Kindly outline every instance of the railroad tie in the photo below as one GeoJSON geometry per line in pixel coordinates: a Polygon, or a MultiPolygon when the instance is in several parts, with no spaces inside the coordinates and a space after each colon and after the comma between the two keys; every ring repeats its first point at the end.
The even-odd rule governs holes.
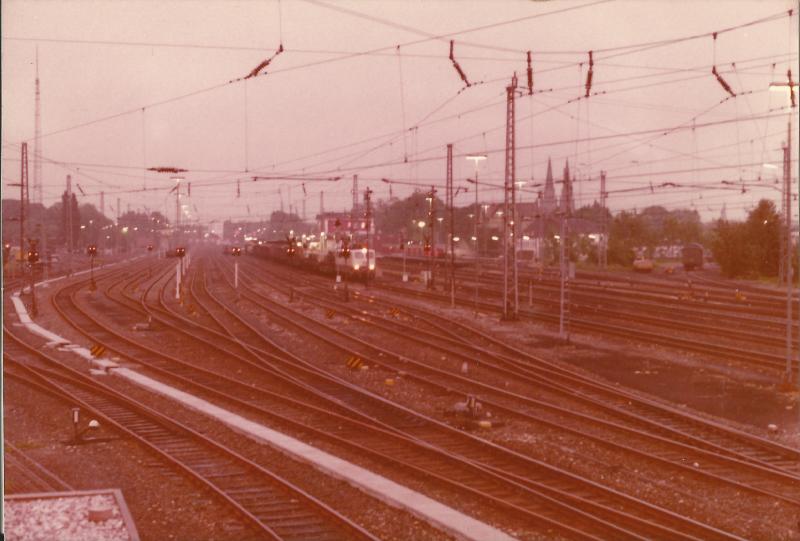
{"type": "Polygon", "coordinates": [[[99,344],[95,344],[90,350],[90,352],[93,357],[99,357],[103,355],[106,351],[105,347],[99,344]]]}

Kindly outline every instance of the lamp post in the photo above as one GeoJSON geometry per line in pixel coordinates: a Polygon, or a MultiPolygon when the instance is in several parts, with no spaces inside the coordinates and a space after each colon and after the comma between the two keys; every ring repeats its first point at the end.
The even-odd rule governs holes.
{"type": "Polygon", "coordinates": [[[466,159],[473,162],[475,176],[474,181],[470,179],[467,180],[475,185],[475,216],[474,229],[475,251],[475,287],[474,310],[476,319],[478,314],[478,306],[480,269],[479,244],[478,228],[480,221],[480,214],[478,182],[479,163],[487,159],[487,155],[477,154],[467,155],[466,159]]]}
{"type": "Polygon", "coordinates": [[[423,220],[419,220],[414,223],[419,227],[420,231],[420,241],[422,248],[422,255],[425,255],[426,242],[426,238],[424,229],[426,226],[426,222],[423,220]]]}
{"type": "Polygon", "coordinates": [[[408,241],[406,240],[405,229],[404,227],[404,232],[401,236],[402,260],[402,280],[404,283],[408,281],[408,277],[406,264],[407,252],[407,247],[408,241]]]}
{"type": "Polygon", "coordinates": [[[176,229],[176,243],[180,244],[181,240],[180,228],[181,226],[181,219],[180,196],[180,184],[184,177],[172,177],[176,184],[174,189],[176,194],[176,223],[175,221],[176,229]]]}

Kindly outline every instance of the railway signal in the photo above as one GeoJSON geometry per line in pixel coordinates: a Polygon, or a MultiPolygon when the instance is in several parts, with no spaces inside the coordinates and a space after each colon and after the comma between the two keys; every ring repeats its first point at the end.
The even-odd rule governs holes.
{"type": "Polygon", "coordinates": [[[295,237],[289,237],[287,234],[287,243],[288,243],[287,247],[286,252],[289,257],[293,257],[296,252],[297,243],[295,237]]]}
{"type": "Polygon", "coordinates": [[[345,238],[342,242],[342,246],[339,252],[339,255],[346,260],[350,257],[351,251],[351,249],[349,245],[349,239],[345,238]]]}
{"type": "MultiPolygon", "coordinates": [[[[349,238],[346,237],[342,239],[342,246],[339,252],[340,257],[344,259],[346,265],[351,253],[350,242],[349,238]]],[[[344,301],[347,302],[349,301],[349,290],[347,282],[345,278],[343,291],[344,297],[344,301]]],[[[337,283],[341,278],[338,272],[338,264],[337,267],[337,283]]]]}
{"type": "Polygon", "coordinates": [[[97,253],[97,249],[96,245],[89,245],[87,248],[87,252],[90,257],[90,272],[91,276],[90,281],[90,291],[96,291],[96,284],[93,271],[94,267],[94,260],[97,253]]]}
{"type": "MultiPolygon", "coordinates": [[[[238,259],[234,259],[234,288],[238,290],[238,259]]],[[[237,247],[233,247],[231,250],[231,255],[237,258],[241,255],[241,248],[237,247]]]]}
{"type": "Polygon", "coordinates": [[[183,272],[183,259],[186,254],[186,250],[185,247],[175,247],[175,255],[179,258],[179,262],[176,266],[176,287],[175,298],[180,300],[181,296],[181,279],[183,272]]]}
{"type": "Polygon", "coordinates": [[[35,316],[38,315],[38,311],[36,302],[35,289],[34,266],[40,259],[37,245],[38,241],[35,239],[29,239],[29,248],[27,254],[27,261],[30,267],[30,275],[31,283],[30,281],[31,303],[31,316],[35,316]]]}

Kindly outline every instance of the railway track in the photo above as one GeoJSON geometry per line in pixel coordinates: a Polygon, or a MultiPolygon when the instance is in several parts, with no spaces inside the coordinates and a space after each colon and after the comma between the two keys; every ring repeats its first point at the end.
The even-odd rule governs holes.
{"type": "MultiPolygon", "coordinates": [[[[371,293],[364,308],[379,306],[388,309],[400,307],[404,312],[445,336],[449,336],[455,342],[467,342],[477,348],[476,352],[490,356],[504,368],[515,368],[514,377],[536,377],[536,385],[548,383],[568,396],[594,399],[599,404],[609,401],[606,406],[617,406],[619,411],[628,412],[632,410],[646,416],[649,409],[655,424],[663,424],[681,434],[702,440],[709,437],[713,438],[712,445],[750,456],[749,460],[763,462],[764,453],[768,453],[768,467],[786,470],[794,475],[800,474],[800,451],[703,419],[668,405],[645,398],[610,385],[601,384],[578,373],[524,352],[519,348],[468,325],[415,304],[405,303],[395,298],[386,301],[371,293]]],[[[325,291],[324,283],[317,291],[325,291]]],[[[414,330],[424,335],[424,330],[414,330]]],[[[297,280],[297,274],[292,274],[293,279],[297,280]]],[[[487,363],[485,358],[480,362],[487,363]]]]}
{"type": "MultiPolygon", "coordinates": [[[[746,486],[758,492],[771,485],[773,490],[765,493],[797,505],[800,501],[800,468],[797,451],[779,448],[780,455],[764,462],[759,455],[737,452],[716,442],[712,443],[676,425],[674,411],[670,422],[665,422],[663,409],[651,406],[651,411],[641,414],[630,411],[630,394],[611,390],[619,403],[629,408],[612,407],[605,396],[591,399],[585,394],[576,395],[574,386],[558,385],[556,381],[545,382],[538,374],[513,359],[480,347],[464,348],[463,334],[431,320],[431,314],[424,314],[427,330],[418,325],[405,324],[386,314],[390,309],[398,310],[398,303],[388,303],[372,296],[355,308],[332,297],[330,289],[316,287],[312,295],[304,294],[305,301],[358,322],[370,329],[363,334],[371,338],[370,343],[354,337],[352,329],[339,335],[342,343],[354,343],[358,354],[363,356],[371,364],[416,376],[421,384],[437,384],[439,392],[465,395],[473,393],[493,410],[515,415],[538,423],[553,424],[529,412],[545,409],[558,412],[560,421],[566,420],[608,428],[614,435],[604,440],[586,432],[579,432],[580,436],[621,448],[613,442],[620,436],[649,439],[650,459],[659,458],[679,468],[687,468],[699,474],[691,465],[697,460],[705,464],[714,463],[705,473],[719,480],[737,480],[739,487],[746,486]],[[394,351],[372,345],[381,333],[402,337],[403,342],[413,342],[412,347],[425,347],[447,354],[450,365],[465,362],[495,371],[500,377],[498,386],[492,386],[455,374],[453,370],[433,368],[430,362],[418,362],[394,351]],[[528,392],[548,386],[565,405],[559,408],[546,401],[531,399],[528,392]],[[530,391],[511,392],[502,387],[502,379],[530,383],[530,391]],[[591,406],[590,414],[573,411],[579,403],[591,406]],[[608,413],[615,413],[613,422],[608,420],[608,413]],[[373,310],[367,317],[365,308],[373,310]],[[654,417],[658,412],[663,418],[654,417]]],[[[269,285],[284,290],[299,281],[295,274],[278,286],[273,272],[269,285]]],[[[695,428],[704,429],[706,434],[722,427],[705,422],[695,428]]],[[[756,440],[759,451],[776,447],[768,442],[756,440]]],[[[744,441],[756,439],[742,434],[736,434],[738,448],[744,441]]],[[[418,319],[420,312],[403,305],[403,311],[418,319]]],[[[638,449],[627,448],[627,452],[640,453],[638,449]]],[[[364,298],[354,291],[354,299],[364,298]]]]}
{"type": "Polygon", "coordinates": [[[153,451],[165,460],[208,488],[224,501],[258,533],[259,538],[281,540],[334,539],[378,539],[370,533],[296,486],[232,450],[150,408],[143,403],[121,396],[118,391],[71,369],[67,369],[57,360],[24,344],[6,330],[4,360],[13,369],[42,388],[48,389],[92,411],[118,430],[153,451]],[[58,368],[33,367],[29,358],[33,356],[58,368]]]}
{"type": "MultiPolygon", "coordinates": [[[[579,295],[573,292],[571,296],[569,327],[576,330],[633,340],[739,362],[745,365],[773,371],[783,372],[786,364],[785,355],[778,352],[781,346],[778,338],[759,338],[753,341],[762,342],[766,341],[774,346],[774,352],[755,350],[742,345],[736,346],[730,345],[732,336],[742,340],[744,334],[722,329],[719,334],[724,334],[725,344],[711,342],[704,338],[715,333],[718,327],[684,323],[662,317],[643,315],[636,313],[616,311],[601,304],[589,305],[577,303],[579,295]],[[672,332],[668,337],[663,334],[663,327],[682,330],[681,337],[672,332]],[[608,319],[625,322],[625,325],[607,322],[608,319]],[[650,327],[642,327],[642,322],[650,322],[650,327]]],[[[415,296],[420,299],[450,302],[450,294],[428,290],[423,291],[385,283],[379,283],[375,286],[399,294],[415,296]]],[[[477,307],[484,312],[501,314],[502,308],[499,302],[502,293],[498,289],[482,288],[477,307]]],[[[560,316],[554,308],[546,312],[520,303],[519,317],[527,320],[542,321],[558,325],[560,316]]],[[[464,294],[456,296],[456,303],[466,308],[477,306],[471,292],[475,290],[464,284],[459,290],[464,294]]],[[[663,314],[666,310],[665,306],[652,305],[648,308],[663,314]]],[[[535,304],[547,304],[546,300],[537,300],[535,304]]],[[[551,301],[552,307],[556,306],[555,301],[551,301]]]]}
{"type": "MultiPolygon", "coordinates": [[[[385,432],[380,440],[373,439],[366,448],[392,454],[396,463],[412,465],[427,476],[435,478],[509,510],[533,524],[543,525],[561,532],[568,532],[570,537],[591,538],[595,536],[621,538],[663,537],[678,538],[730,538],[734,535],[680,516],[637,499],[617,492],[493,445],[377,398],[313,370],[317,394],[324,388],[325,394],[341,404],[351,401],[378,401],[371,408],[370,415],[382,408],[386,410],[381,417],[401,425],[408,425],[409,418],[415,425],[402,431],[403,437],[416,445],[412,451],[398,446],[396,441],[387,440],[385,432]],[[321,385],[320,378],[328,379],[325,385],[321,385]]],[[[306,364],[302,359],[296,359],[282,367],[297,372],[298,366],[306,364]]],[[[361,427],[347,436],[354,441],[367,436],[361,427]]],[[[398,434],[398,426],[391,426],[390,431],[398,434]]]]}
{"type": "Polygon", "coordinates": [[[32,457],[22,449],[5,439],[4,446],[5,453],[3,459],[5,481],[4,486],[6,493],[45,492],[72,491],[73,487],[32,457]]]}
{"type": "MultiPolygon", "coordinates": [[[[642,294],[657,300],[677,300],[682,296],[693,296],[731,314],[758,314],[783,318],[786,310],[785,291],[742,282],[711,277],[702,271],[673,275],[654,276],[620,272],[581,269],[576,272],[576,277],[570,281],[574,286],[589,291],[612,289],[621,293],[642,294]],[[745,294],[737,299],[737,292],[745,294]]],[[[559,277],[557,268],[548,267],[540,271],[522,267],[519,273],[519,281],[521,289],[530,282],[555,291],[559,285],[559,277]]],[[[488,284],[498,281],[502,276],[500,267],[490,261],[483,261],[482,266],[481,282],[488,284]]],[[[462,264],[457,264],[458,281],[474,281],[473,261],[462,264]]],[[[383,269],[389,268],[396,273],[401,269],[401,262],[395,257],[379,257],[379,266],[383,269]]],[[[793,319],[797,318],[800,313],[800,295],[796,291],[793,295],[793,319]]],[[[412,264],[415,269],[428,268],[427,263],[416,260],[412,264]]],[[[441,261],[436,263],[439,269],[445,268],[441,261]]]]}
{"type": "MultiPolygon", "coordinates": [[[[716,319],[724,319],[727,323],[739,325],[745,329],[755,323],[775,324],[777,331],[777,339],[781,339],[780,331],[786,312],[785,296],[768,293],[755,288],[729,284],[718,285],[709,279],[693,275],[685,280],[675,278],[660,280],[646,280],[636,276],[611,273],[581,271],[570,281],[571,293],[585,303],[602,303],[608,308],[631,306],[638,307],[644,311],[652,308],[655,303],[663,313],[665,307],[681,313],[681,317],[697,317],[699,305],[704,313],[711,312],[716,319]],[[735,292],[740,288],[748,294],[737,299],[735,292]]],[[[534,293],[534,301],[549,303],[558,297],[560,283],[557,273],[547,272],[541,274],[522,271],[519,278],[521,300],[531,287],[534,293]]],[[[480,287],[485,288],[488,293],[496,294],[503,275],[497,271],[485,269],[481,274],[480,287]]],[[[457,283],[465,285],[465,291],[474,292],[475,275],[467,269],[460,268],[456,273],[457,283]]],[[[383,272],[400,277],[396,262],[389,260],[388,265],[384,264],[383,272]]],[[[799,309],[796,301],[793,305],[796,317],[799,309]]]]}

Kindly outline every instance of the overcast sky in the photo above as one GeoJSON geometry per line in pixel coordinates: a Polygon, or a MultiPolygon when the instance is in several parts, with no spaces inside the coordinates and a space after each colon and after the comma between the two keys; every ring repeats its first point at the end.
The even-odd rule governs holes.
{"type": "MultiPolygon", "coordinates": [[[[798,80],[797,27],[796,1],[770,0],[520,2],[516,1],[198,1],[7,1],[2,2],[2,140],[4,197],[13,197],[6,184],[20,179],[20,142],[28,140],[33,180],[34,95],[37,47],[41,97],[41,148],[44,201],[48,206],[60,198],[68,173],[83,192],[81,200],[99,205],[101,190],[109,217],[118,197],[122,207],[174,213],[171,174],[145,172],[146,167],[179,166],[192,187],[187,210],[199,221],[256,218],[291,203],[301,212],[305,188],[308,217],[318,212],[322,190],[326,210],[349,209],[353,174],[359,174],[359,188],[373,187],[377,198],[388,198],[390,178],[395,196],[405,196],[415,188],[407,183],[444,187],[446,144],[453,143],[456,186],[465,186],[474,169],[463,155],[476,152],[489,155],[479,170],[482,200],[500,200],[504,169],[506,90],[516,70],[522,94],[516,99],[517,179],[526,182],[523,201],[534,200],[550,157],[558,180],[566,160],[581,180],[576,184],[577,207],[599,198],[599,171],[607,171],[610,208],[615,211],[661,204],[670,208],[696,208],[706,219],[717,218],[724,202],[729,218],[740,218],[761,196],[778,200],[783,142],[787,135],[789,93],[768,91],[769,83],[785,81],[788,67],[798,80]],[[258,77],[239,81],[282,45],[284,49],[258,77]],[[455,39],[455,57],[472,86],[466,88],[449,58],[449,39],[455,39]],[[591,97],[583,100],[590,50],[595,50],[591,97]],[[535,93],[527,96],[526,55],[531,50],[535,93]],[[736,96],[732,98],[710,71],[714,65],[736,96]],[[278,179],[251,181],[256,176],[308,177],[305,182],[278,179]],[[723,182],[745,183],[745,189],[725,189],[723,182]],[[766,21],[725,32],[729,28],[772,17],[766,21]],[[717,31],[720,35],[681,40],[717,31]]],[[[470,203],[474,194],[458,195],[457,204],[470,203]]]]}

